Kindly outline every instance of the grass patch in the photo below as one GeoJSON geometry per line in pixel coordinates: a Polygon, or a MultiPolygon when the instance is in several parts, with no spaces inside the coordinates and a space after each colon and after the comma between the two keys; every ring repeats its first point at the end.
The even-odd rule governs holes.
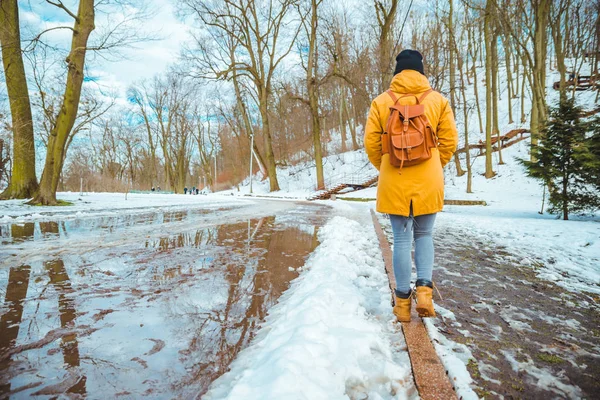
{"type": "Polygon", "coordinates": [[[472,378],[477,379],[481,377],[477,362],[473,359],[469,359],[469,361],[467,365],[467,368],[472,378]]]}
{"type": "Polygon", "coordinates": [[[489,398],[493,395],[492,394],[490,391],[484,389],[478,388],[477,387],[474,391],[476,392],[479,398],[484,398],[482,399],[489,398]]]}
{"type": "MultiPolygon", "coordinates": [[[[57,200],[57,204],[53,205],[56,206],[72,206],[75,204],[73,203],[68,201],[62,200],[57,200]]],[[[29,205],[36,206],[44,206],[40,203],[28,203],[29,205]]]]}
{"type": "Polygon", "coordinates": [[[537,355],[538,359],[551,364],[558,364],[564,362],[564,360],[558,356],[546,353],[540,353],[537,355]]]}
{"type": "Polygon", "coordinates": [[[524,392],[525,388],[521,385],[516,384],[512,383],[511,384],[512,389],[518,392],[524,392]]]}

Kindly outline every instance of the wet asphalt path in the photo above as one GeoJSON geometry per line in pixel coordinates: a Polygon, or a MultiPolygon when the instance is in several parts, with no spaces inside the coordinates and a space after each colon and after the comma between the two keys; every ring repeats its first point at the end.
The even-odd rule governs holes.
{"type": "MultiPolygon", "coordinates": [[[[510,248],[494,245],[492,238],[484,243],[479,237],[469,237],[466,231],[458,233],[449,226],[438,223],[434,235],[436,254],[434,279],[443,297],[443,301],[434,295],[434,301],[454,313],[455,319],[439,317],[434,320],[439,331],[449,340],[466,345],[473,355],[467,366],[474,381],[473,389],[480,397],[514,399],[597,398],[600,391],[600,298],[590,293],[577,293],[568,291],[551,282],[536,278],[535,267],[521,264],[521,259],[512,254],[510,248]]],[[[385,218],[380,218],[386,228],[391,241],[391,228],[385,218]]]]}

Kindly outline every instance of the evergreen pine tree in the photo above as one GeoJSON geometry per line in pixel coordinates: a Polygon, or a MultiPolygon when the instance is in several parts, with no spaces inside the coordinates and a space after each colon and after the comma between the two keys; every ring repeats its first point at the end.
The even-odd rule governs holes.
{"type": "Polygon", "coordinates": [[[527,169],[529,176],[543,180],[548,187],[550,207],[548,211],[552,213],[561,213],[564,220],[568,219],[569,213],[586,211],[600,208],[600,131],[598,121],[587,121],[581,118],[582,110],[576,106],[572,98],[561,102],[557,108],[551,109],[550,117],[543,130],[539,143],[533,146],[531,150],[535,161],[520,160],[527,169]]]}

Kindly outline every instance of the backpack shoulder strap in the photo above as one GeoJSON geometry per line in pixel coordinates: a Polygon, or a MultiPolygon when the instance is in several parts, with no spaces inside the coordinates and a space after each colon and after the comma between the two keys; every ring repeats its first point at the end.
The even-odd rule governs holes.
{"type": "Polygon", "coordinates": [[[391,97],[391,98],[394,102],[394,106],[398,101],[399,99],[391,89],[390,89],[385,92],[391,97]]]}
{"type": "Polygon", "coordinates": [[[422,103],[422,102],[428,94],[429,95],[432,91],[433,93],[433,89],[430,88],[430,89],[423,93],[423,95],[419,98],[418,98],[417,102],[418,104],[422,103]]]}

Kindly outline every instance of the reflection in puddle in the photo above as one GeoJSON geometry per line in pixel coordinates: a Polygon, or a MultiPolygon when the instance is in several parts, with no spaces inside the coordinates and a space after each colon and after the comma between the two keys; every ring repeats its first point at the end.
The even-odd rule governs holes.
{"type": "MultiPolygon", "coordinates": [[[[50,279],[50,283],[55,291],[58,295],[58,310],[60,317],[60,324],[62,328],[70,332],[63,335],[61,339],[61,343],[60,347],[62,351],[64,362],[71,373],[73,373],[71,369],[75,369],[80,366],[80,359],[77,338],[77,334],[74,321],[76,316],[75,306],[75,302],[73,298],[68,296],[73,292],[69,278],[62,260],[54,260],[54,261],[43,263],[50,279]]],[[[75,376],[71,375],[61,386],[68,393],[72,393],[85,394],[85,384],[86,380],[85,376],[75,376]],[[71,386],[73,380],[76,382],[71,386]]],[[[42,390],[32,394],[55,394],[42,390]]]]}
{"type": "Polygon", "coordinates": [[[14,347],[17,339],[22,318],[23,308],[23,304],[27,294],[31,269],[31,266],[23,265],[18,267],[10,269],[8,279],[3,309],[4,313],[0,319],[0,376],[2,376],[2,380],[0,380],[0,394],[4,395],[10,392],[10,382],[6,382],[5,379],[7,370],[10,366],[10,357],[3,357],[8,351],[14,347]]]}
{"type": "MultiPolygon", "coordinates": [[[[271,216],[238,223],[180,232],[169,225],[170,232],[155,238],[143,238],[142,243],[107,249],[100,249],[84,255],[69,255],[10,268],[7,275],[0,274],[0,288],[6,288],[0,325],[0,397],[11,395],[22,397],[33,395],[58,396],[89,395],[93,397],[193,397],[205,392],[212,381],[225,372],[239,351],[248,345],[268,311],[298,274],[297,270],[316,246],[316,230],[325,220],[322,209],[295,205],[295,209],[283,216],[271,216]],[[308,208],[310,217],[302,217],[308,208]]],[[[56,223],[39,224],[39,230],[55,234],[64,228],[56,223]]],[[[38,229],[32,225],[27,234],[38,229]]]]}
{"type": "MultiPolygon", "coordinates": [[[[133,214],[123,214],[116,216],[105,216],[66,220],[62,221],[33,222],[9,224],[0,224],[0,243],[4,244],[13,243],[19,243],[31,240],[37,240],[46,238],[67,237],[91,232],[98,233],[99,231],[113,233],[137,225],[161,224],[189,220],[216,210],[207,209],[192,209],[183,211],[161,211],[133,214]]],[[[223,211],[228,208],[222,208],[216,211],[223,211]]]]}

